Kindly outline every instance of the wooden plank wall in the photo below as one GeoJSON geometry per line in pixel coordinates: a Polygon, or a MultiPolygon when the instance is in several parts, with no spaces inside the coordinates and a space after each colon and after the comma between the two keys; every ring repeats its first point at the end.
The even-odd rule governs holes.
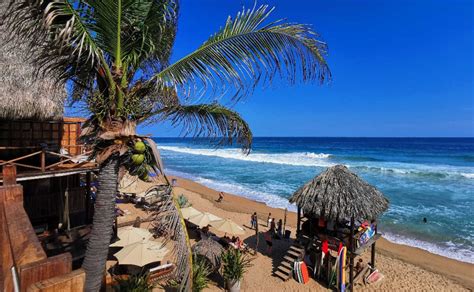
{"type": "MultiPolygon", "coordinates": [[[[45,142],[52,150],[59,150],[61,147],[66,149],[72,155],[80,154],[81,150],[79,138],[81,131],[81,124],[86,120],[81,118],[69,118],[65,117],[62,121],[28,121],[24,120],[8,121],[0,121],[0,147],[36,147],[45,142]]],[[[9,152],[8,155],[12,155],[21,156],[27,153],[34,152],[30,150],[20,150],[4,150],[4,152],[9,152]]]]}
{"type": "Polygon", "coordinates": [[[12,252],[11,248],[8,234],[7,219],[5,216],[4,207],[4,193],[0,191],[0,291],[13,291],[13,279],[10,268],[14,265],[12,252]]]}
{"type": "Polygon", "coordinates": [[[83,292],[85,280],[85,273],[83,269],[78,269],[66,275],[59,276],[38,282],[30,286],[27,291],[30,292],[57,292],[61,291],[78,292],[83,292]]]}

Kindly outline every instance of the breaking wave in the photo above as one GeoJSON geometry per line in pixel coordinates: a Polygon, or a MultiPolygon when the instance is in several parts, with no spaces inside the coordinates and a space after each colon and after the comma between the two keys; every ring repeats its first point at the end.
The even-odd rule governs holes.
{"type": "Polygon", "coordinates": [[[327,160],[332,154],[305,152],[283,153],[263,153],[253,152],[246,156],[241,150],[236,148],[224,149],[206,149],[185,147],[167,146],[159,146],[160,149],[170,151],[188,154],[197,155],[218,157],[227,159],[231,159],[261,163],[268,163],[299,166],[315,166],[328,167],[336,164],[327,160]]]}

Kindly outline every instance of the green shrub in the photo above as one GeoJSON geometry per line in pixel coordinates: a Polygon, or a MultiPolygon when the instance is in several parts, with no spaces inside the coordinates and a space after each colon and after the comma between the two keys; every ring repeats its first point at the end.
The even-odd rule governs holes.
{"type": "Polygon", "coordinates": [[[188,200],[186,196],[183,194],[179,195],[179,196],[177,200],[178,203],[180,208],[182,208],[186,207],[191,206],[191,205],[188,200]]]}
{"type": "Polygon", "coordinates": [[[226,251],[222,254],[223,269],[222,274],[225,280],[241,280],[244,274],[248,269],[251,266],[250,259],[246,256],[240,251],[236,249],[231,248],[226,251]]]}
{"type": "Polygon", "coordinates": [[[148,283],[148,275],[133,275],[126,279],[117,279],[117,283],[118,284],[113,287],[114,291],[119,292],[151,292],[154,287],[154,285],[148,283]]]}
{"type": "Polygon", "coordinates": [[[199,257],[194,256],[193,261],[193,284],[192,288],[193,292],[199,292],[208,287],[209,282],[209,278],[208,278],[211,273],[211,270],[206,261],[199,257]]]}

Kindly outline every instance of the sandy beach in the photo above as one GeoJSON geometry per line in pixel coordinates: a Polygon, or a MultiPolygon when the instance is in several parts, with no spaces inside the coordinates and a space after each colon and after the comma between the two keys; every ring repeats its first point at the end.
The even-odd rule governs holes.
{"type": "MultiPolygon", "coordinates": [[[[360,282],[356,287],[365,291],[470,291],[474,290],[474,265],[439,256],[418,248],[392,243],[382,238],[377,243],[376,267],[385,276],[383,280],[373,285],[366,286],[360,282]]],[[[255,231],[249,228],[251,213],[258,212],[260,231],[267,231],[266,220],[269,212],[277,220],[284,217],[284,210],[270,207],[264,204],[231,194],[225,193],[225,198],[221,203],[216,202],[219,192],[192,181],[182,178],[176,177],[177,185],[174,190],[175,195],[184,194],[195,209],[210,212],[223,218],[229,218],[244,226],[246,233],[242,238],[251,247],[255,247],[255,231]]],[[[272,275],[273,270],[277,267],[291,242],[283,240],[274,240],[274,249],[271,256],[267,255],[265,243],[262,236],[259,241],[258,252],[252,261],[253,266],[249,269],[242,283],[242,291],[323,291],[328,290],[320,284],[312,280],[305,285],[298,283],[292,279],[286,282],[272,275]]],[[[292,231],[292,238],[295,233],[296,213],[288,212],[286,228],[292,231]]],[[[223,291],[223,280],[219,277],[214,277],[212,284],[206,291],[223,291]]],[[[363,261],[367,262],[369,254],[367,252],[363,261]]]]}

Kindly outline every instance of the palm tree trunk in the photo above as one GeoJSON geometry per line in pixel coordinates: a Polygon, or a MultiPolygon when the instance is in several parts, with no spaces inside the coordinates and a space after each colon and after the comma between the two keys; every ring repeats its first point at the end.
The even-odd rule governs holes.
{"type": "Polygon", "coordinates": [[[90,292],[100,291],[103,277],[111,239],[113,231],[113,227],[115,216],[115,196],[118,190],[118,182],[119,160],[118,155],[112,155],[100,168],[98,179],[99,186],[94,208],[93,225],[83,265],[86,275],[85,291],[90,292]]]}

